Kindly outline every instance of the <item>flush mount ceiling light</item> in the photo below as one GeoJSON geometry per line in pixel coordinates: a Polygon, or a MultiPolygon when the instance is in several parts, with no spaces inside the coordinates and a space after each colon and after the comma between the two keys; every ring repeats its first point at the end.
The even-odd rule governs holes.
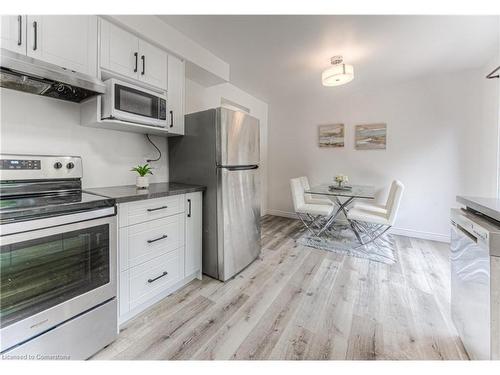
{"type": "Polygon", "coordinates": [[[331,59],[332,66],[322,72],[322,82],[323,86],[339,86],[347,83],[353,80],[354,76],[354,70],[352,65],[344,64],[342,56],[333,56],[331,59]]]}

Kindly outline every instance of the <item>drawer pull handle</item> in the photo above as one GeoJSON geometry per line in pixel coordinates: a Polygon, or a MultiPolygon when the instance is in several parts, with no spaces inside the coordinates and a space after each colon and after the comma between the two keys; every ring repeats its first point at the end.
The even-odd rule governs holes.
{"type": "Polygon", "coordinates": [[[159,210],[168,208],[168,206],[162,206],[160,207],[147,209],[148,212],[151,212],[159,210]]]}
{"type": "Polygon", "coordinates": [[[162,235],[161,237],[155,239],[149,240],[147,240],[148,243],[152,243],[160,240],[165,239],[169,236],[166,235],[162,235]]]}
{"type": "Polygon", "coordinates": [[[152,283],[157,280],[167,275],[169,273],[166,271],[165,270],[162,274],[152,279],[147,279],[148,283],[152,283]]]}

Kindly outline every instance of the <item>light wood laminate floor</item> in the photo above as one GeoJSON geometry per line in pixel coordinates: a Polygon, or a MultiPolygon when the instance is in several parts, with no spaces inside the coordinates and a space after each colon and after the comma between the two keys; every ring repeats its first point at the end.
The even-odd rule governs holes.
{"type": "Polygon", "coordinates": [[[449,312],[450,294],[448,244],[400,236],[396,236],[398,262],[392,266],[297,245],[295,240],[302,230],[301,224],[296,220],[266,215],[262,222],[262,256],[233,280],[223,283],[204,276],[202,281],[196,280],[135,318],[124,327],[116,341],[93,357],[93,359],[373,359],[468,359],[451,321],[449,312]]]}

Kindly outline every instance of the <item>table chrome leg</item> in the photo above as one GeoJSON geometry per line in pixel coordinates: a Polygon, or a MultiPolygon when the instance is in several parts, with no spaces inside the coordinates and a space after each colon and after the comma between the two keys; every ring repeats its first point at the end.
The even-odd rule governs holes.
{"type": "Polygon", "coordinates": [[[319,236],[332,225],[335,220],[340,213],[341,212],[343,212],[347,218],[347,213],[346,206],[348,206],[354,199],[354,197],[349,197],[346,201],[342,203],[339,198],[335,196],[336,203],[339,207],[335,213],[330,218],[320,231],[318,232],[318,236],[319,236]]]}
{"type": "Polygon", "coordinates": [[[353,220],[350,220],[348,219],[349,224],[355,235],[360,244],[363,245],[363,241],[362,240],[359,231],[358,233],[358,229],[355,225],[353,220]]]}

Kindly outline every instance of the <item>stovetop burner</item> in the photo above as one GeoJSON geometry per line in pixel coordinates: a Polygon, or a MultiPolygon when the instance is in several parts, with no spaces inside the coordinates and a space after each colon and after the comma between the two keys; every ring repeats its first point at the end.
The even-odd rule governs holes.
{"type": "Polygon", "coordinates": [[[81,159],[77,157],[18,155],[4,155],[0,155],[0,224],[44,218],[115,206],[115,201],[109,198],[82,192],[81,188],[82,166],[81,159]]]}

